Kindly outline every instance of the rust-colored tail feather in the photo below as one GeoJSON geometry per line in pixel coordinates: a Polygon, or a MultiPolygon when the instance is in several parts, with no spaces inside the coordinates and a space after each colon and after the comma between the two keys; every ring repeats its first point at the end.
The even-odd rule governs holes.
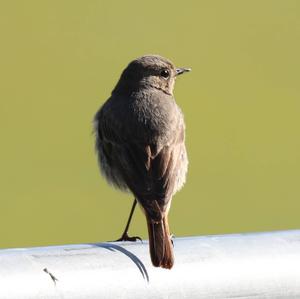
{"type": "Polygon", "coordinates": [[[167,215],[164,216],[161,221],[156,222],[150,219],[149,215],[146,215],[148,227],[149,239],[150,257],[151,255],[152,264],[156,267],[160,267],[164,268],[171,269],[174,263],[173,244],[172,246],[169,230],[167,215]]]}

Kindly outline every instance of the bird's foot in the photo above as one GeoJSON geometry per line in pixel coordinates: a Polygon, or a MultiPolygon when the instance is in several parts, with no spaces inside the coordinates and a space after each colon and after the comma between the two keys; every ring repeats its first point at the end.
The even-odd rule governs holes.
{"type": "Polygon", "coordinates": [[[140,237],[136,236],[131,237],[126,233],[128,232],[124,233],[121,237],[121,238],[118,239],[113,242],[118,242],[127,241],[134,242],[138,241],[138,240],[142,242],[142,239],[140,237]]]}

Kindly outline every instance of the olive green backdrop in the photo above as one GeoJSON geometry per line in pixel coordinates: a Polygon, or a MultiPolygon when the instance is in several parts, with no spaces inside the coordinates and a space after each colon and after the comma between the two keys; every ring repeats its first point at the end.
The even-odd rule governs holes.
{"type": "MultiPolygon", "coordinates": [[[[0,71],[1,75],[0,102],[0,207],[0,247],[14,247],[104,241],[119,237],[131,206],[131,196],[112,189],[99,174],[93,145],[92,118],[98,108],[110,94],[122,70],[129,61],[144,54],[157,53],[167,57],[179,66],[192,67],[193,71],[177,79],[175,95],[184,112],[187,125],[187,142],[190,164],[187,183],[182,191],[174,197],[170,218],[172,233],[179,236],[300,228],[300,132],[300,70],[300,1],[267,1],[263,0],[235,1],[58,1],[20,1],[0,1],[0,71]]],[[[131,233],[147,238],[144,216],[139,209],[134,218],[131,233]]]]}

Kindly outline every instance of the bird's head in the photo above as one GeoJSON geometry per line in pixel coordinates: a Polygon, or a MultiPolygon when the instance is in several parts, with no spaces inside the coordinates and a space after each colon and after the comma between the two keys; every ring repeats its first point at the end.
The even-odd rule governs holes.
{"type": "Polygon", "coordinates": [[[165,58],[158,55],[146,55],[131,61],[123,72],[117,85],[114,91],[125,92],[130,92],[138,90],[142,88],[148,88],[150,87],[158,89],[167,94],[172,95],[174,87],[176,77],[181,74],[192,70],[188,68],[176,68],[173,63],[169,60],[165,58]]]}

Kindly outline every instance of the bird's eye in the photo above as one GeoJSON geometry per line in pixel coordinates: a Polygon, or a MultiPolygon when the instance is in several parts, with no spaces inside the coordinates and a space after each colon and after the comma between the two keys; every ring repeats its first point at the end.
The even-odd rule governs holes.
{"type": "Polygon", "coordinates": [[[169,71],[165,69],[166,70],[162,70],[160,74],[163,78],[168,78],[169,76],[169,71]]]}

